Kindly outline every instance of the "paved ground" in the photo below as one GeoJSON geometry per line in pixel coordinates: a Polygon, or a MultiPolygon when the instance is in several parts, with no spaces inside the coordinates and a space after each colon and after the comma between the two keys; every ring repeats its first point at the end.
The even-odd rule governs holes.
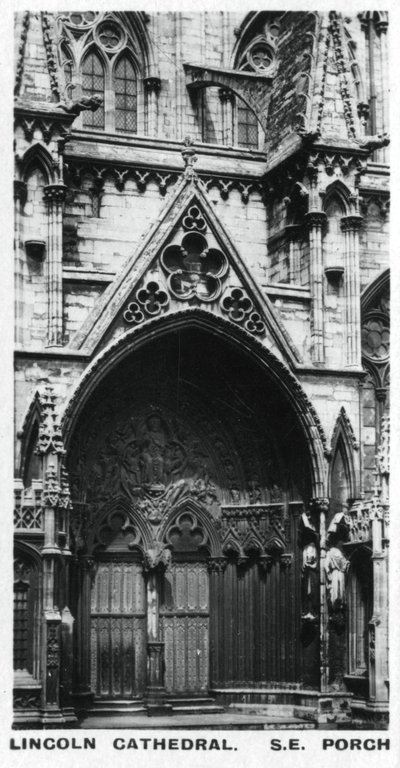
{"type": "Polygon", "coordinates": [[[149,717],[145,715],[111,715],[103,716],[93,715],[84,719],[80,724],[80,728],[89,729],[136,729],[140,730],[155,729],[163,729],[176,730],[180,729],[195,730],[203,729],[208,730],[269,730],[282,729],[309,730],[317,728],[314,723],[290,716],[256,715],[224,713],[209,715],[205,714],[162,716],[149,717]]]}

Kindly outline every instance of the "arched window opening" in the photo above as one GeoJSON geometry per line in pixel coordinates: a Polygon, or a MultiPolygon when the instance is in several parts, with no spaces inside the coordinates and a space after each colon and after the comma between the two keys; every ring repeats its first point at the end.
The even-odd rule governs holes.
{"type": "Polygon", "coordinates": [[[339,439],[332,469],[331,480],[331,516],[340,513],[347,512],[348,502],[350,494],[350,485],[348,471],[346,464],[344,447],[341,439],[339,439]]]}
{"type": "Polygon", "coordinates": [[[61,65],[64,72],[65,82],[66,86],[72,82],[73,74],[73,62],[71,53],[66,45],[61,45],[61,55],[62,63],[61,65]]]}
{"type": "Polygon", "coordinates": [[[332,198],[327,205],[325,209],[327,216],[327,222],[323,245],[324,251],[324,263],[325,267],[332,267],[343,266],[344,258],[344,237],[341,228],[341,220],[345,213],[344,209],[337,198],[332,198]]]}
{"type": "Polygon", "coordinates": [[[259,145],[259,124],[255,114],[242,100],[238,99],[237,102],[237,142],[238,146],[250,149],[258,149],[259,145]]]}
{"type": "Polygon", "coordinates": [[[25,675],[37,676],[38,655],[36,651],[38,623],[37,589],[38,585],[38,571],[33,561],[24,554],[17,552],[14,561],[14,641],[13,645],[14,665],[15,672],[25,675]]]}
{"type": "Polygon", "coordinates": [[[368,676],[368,625],[372,612],[372,574],[371,563],[366,553],[358,553],[351,558],[347,584],[348,624],[348,674],[363,677],[368,676]]]}
{"type": "MultiPolygon", "coordinates": [[[[98,56],[94,53],[89,53],[84,60],[82,68],[82,90],[83,96],[88,97],[98,96],[104,101],[104,71],[103,66],[98,56]]],[[[83,123],[84,127],[97,128],[104,129],[105,125],[105,120],[104,105],[101,105],[96,111],[86,110],[83,113],[83,123]]]]}
{"type": "Polygon", "coordinates": [[[38,438],[39,426],[37,422],[33,426],[29,438],[25,457],[24,468],[24,473],[23,480],[25,489],[26,488],[30,487],[33,479],[39,479],[41,463],[39,455],[35,451],[38,438]]]}
{"type": "Polygon", "coordinates": [[[117,131],[130,132],[137,132],[137,81],[135,72],[132,64],[128,57],[124,56],[118,62],[115,68],[114,75],[115,105],[115,126],[117,131]]]}

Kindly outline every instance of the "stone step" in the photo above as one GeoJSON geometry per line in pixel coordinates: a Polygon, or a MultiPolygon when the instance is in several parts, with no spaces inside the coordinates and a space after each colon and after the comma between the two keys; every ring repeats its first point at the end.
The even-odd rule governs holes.
{"type": "MultiPolygon", "coordinates": [[[[276,717],[291,717],[295,716],[294,710],[295,708],[293,704],[269,704],[247,703],[231,703],[227,709],[229,711],[250,715],[271,716],[276,717]]],[[[301,714],[297,716],[301,718],[301,714]]]]}
{"type": "Polygon", "coordinates": [[[215,699],[211,697],[203,696],[189,696],[183,697],[175,696],[168,699],[170,703],[175,704],[183,705],[186,703],[192,704],[190,703],[197,702],[202,704],[205,703],[214,703],[215,699]]]}
{"type": "Polygon", "coordinates": [[[146,710],[141,700],[117,699],[107,699],[101,700],[100,699],[94,701],[87,713],[87,716],[110,716],[114,715],[119,716],[125,716],[137,714],[144,714],[146,710]]]}
{"type": "Polygon", "coordinates": [[[224,713],[224,708],[220,706],[211,704],[207,705],[202,705],[194,704],[190,705],[188,704],[184,706],[177,706],[173,705],[172,708],[174,714],[213,714],[224,713]]]}

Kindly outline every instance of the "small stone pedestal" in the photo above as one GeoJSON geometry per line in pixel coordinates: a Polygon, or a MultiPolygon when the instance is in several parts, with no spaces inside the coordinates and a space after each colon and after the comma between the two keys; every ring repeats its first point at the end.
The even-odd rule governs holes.
{"type": "Polygon", "coordinates": [[[172,714],[172,706],[165,702],[166,693],[163,683],[163,656],[164,642],[152,640],[147,642],[148,667],[147,671],[148,675],[148,683],[146,691],[146,705],[148,716],[168,715],[172,714]]]}

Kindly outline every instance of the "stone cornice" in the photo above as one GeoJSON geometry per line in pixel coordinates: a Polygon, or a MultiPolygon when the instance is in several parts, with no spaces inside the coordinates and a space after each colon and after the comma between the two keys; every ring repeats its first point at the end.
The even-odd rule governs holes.
{"type": "Polygon", "coordinates": [[[55,103],[18,101],[15,105],[14,112],[14,121],[16,126],[22,126],[26,140],[31,141],[33,137],[35,129],[39,128],[42,132],[45,143],[49,143],[54,134],[67,139],[70,135],[71,126],[77,115],[57,109],[55,103]]]}

